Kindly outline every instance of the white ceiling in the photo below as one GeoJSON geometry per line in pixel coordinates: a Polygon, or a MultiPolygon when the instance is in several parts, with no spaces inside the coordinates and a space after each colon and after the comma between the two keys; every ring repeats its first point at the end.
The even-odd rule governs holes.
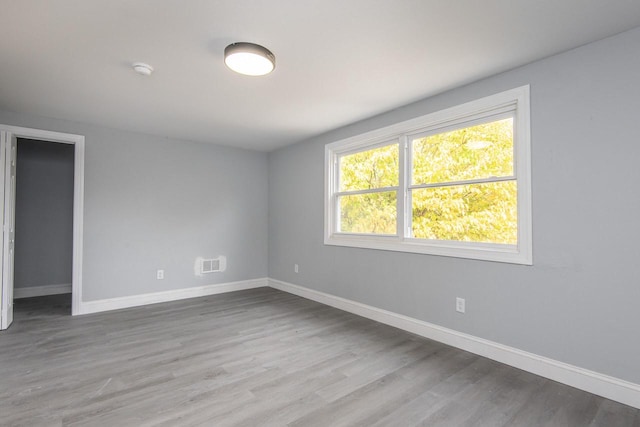
{"type": "Polygon", "coordinates": [[[269,151],[426,97],[640,25],[640,0],[132,0],[0,0],[0,109],[95,124],[157,135],[269,151]],[[254,42],[268,47],[277,57],[276,72],[265,77],[250,77],[234,74],[223,65],[223,48],[236,40],[254,42]],[[134,73],[129,65],[137,61],[150,63],[156,71],[149,79],[134,73]]]}

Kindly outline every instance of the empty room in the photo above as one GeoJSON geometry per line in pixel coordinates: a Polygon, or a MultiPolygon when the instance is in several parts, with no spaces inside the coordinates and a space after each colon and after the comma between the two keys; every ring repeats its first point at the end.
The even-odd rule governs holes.
{"type": "Polygon", "coordinates": [[[0,251],[0,426],[640,426],[640,246],[640,166],[640,2],[629,0],[344,1],[174,0],[0,0],[0,219],[3,229],[0,251]]]}

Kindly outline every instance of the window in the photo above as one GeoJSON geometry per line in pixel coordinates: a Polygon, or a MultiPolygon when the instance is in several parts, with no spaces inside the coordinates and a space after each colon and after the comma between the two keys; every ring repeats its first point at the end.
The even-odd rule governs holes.
{"type": "Polygon", "coordinates": [[[525,86],[327,145],[325,151],[326,188],[325,207],[325,244],[410,252],[524,264],[532,264],[530,172],[529,88],[525,86]]]}
{"type": "Polygon", "coordinates": [[[340,212],[338,226],[339,232],[387,235],[395,235],[397,231],[397,200],[399,177],[399,145],[395,143],[350,154],[346,154],[338,158],[339,164],[339,191],[336,196],[340,212]]]}

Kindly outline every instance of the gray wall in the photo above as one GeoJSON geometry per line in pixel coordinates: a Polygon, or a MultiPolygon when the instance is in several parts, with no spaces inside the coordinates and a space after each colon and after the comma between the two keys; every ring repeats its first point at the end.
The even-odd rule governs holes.
{"type": "Polygon", "coordinates": [[[638,327],[640,323],[640,245],[640,200],[637,187],[640,182],[640,147],[637,124],[640,114],[640,28],[457,89],[271,153],[269,157],[269,276],[399,313],[640,384],[638,327]],[[424,255],[328,246],[323,245],[323,162],[324,144],[525,84],[531,84],[534,266],[525,266],[424,255]],[[455,312],[455,296],[466,298],[467,313],[463,315],[455,312]],[[300,274],[293,273],[293,263],[299,263],[300,274]]]}
{"type": "Polygon", "coordinates": [[[265,277],[267,272],[267,155],[262,153],[151,136],[71,122],[0,111],[0,123],[85,135],[85,178],[83,300],[88,301],[265,277]],[[196,256],[211,257],[227,255],[227,268],[225,272],[196,277],[193,270],[196,256]],[[165,280],[156,280],[156,269],[165,269],[165,280]]]}
{"type": "Polygon", "coordinates": [[[61,284],[71,284],[72,273],[73,211],[74,149],[72,145],[23,139],[19,139],[17,146],[16,185],[16,213],[15,270],[14,288],[61,284]]]}

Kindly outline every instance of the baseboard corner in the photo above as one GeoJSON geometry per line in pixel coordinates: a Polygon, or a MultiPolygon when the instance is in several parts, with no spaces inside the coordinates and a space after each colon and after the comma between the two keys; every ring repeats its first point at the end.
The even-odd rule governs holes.
{"type": "Polygon", "coordinates": [[[522,350],[406,316],[287,282],[269,278],[268,283],[270,287],[308,299],[382,323],[467,351],[588,392],[640,409],[640,385],[522,350]]]}

